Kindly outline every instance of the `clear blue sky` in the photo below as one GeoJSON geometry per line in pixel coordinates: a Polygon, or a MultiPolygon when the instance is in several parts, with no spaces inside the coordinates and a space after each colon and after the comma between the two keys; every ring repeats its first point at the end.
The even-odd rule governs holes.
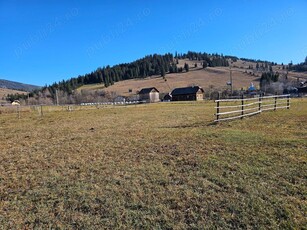
{"type": "Polygon", "coordinates": [[[43,85],[91,72],[99,67],[132,61],[149,54],[158,53],[195,51],[199,52],[220,53],[242,57],[266,60],[282,63],[298,63],[303,61],[307,54],[307,0],[279,1],[202,1],[161,0],[149,1],[139,0],[123,1],[80,1],[53,1],[49,0],[43,1],[34,0],[20,1],[0,0],[0,79],[4,79],[39,85],[43,85]]]}

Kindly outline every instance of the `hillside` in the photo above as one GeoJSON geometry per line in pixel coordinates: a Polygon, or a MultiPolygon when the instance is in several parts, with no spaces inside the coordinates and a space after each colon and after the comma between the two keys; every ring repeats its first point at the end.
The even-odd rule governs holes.
{"type": "MultiPolygon", "coordinates": [[[[142,88],[151,87],[155,87],[162,93],[168,93],[174,88],[194,85],[198,85],[205,89],[226,89],[230,87],[226,84],[230,79],[230,67],[208,67],[205,69],[202,68],[202,61],[179,60],[178,67],[183,67],[184,63],[188,63],[190,67],[190,72],[165,74],[166,81],[159,75],[148,77],[144,79],[140,78],[116,82],[112,85],[106,88],[105,88],[103,84],[91,85],[85,85],[79,88],[79,90],[94,90],[103,89],[109,92],[115,92],[119,95],[127,96],[135,94],[142,88]],[[194,66],[196,62],[197,67],[194,66]]],[[[247,89],[252,81],[258,89],[262,72],[253,70],[248,68],[250,66],[256,66],[256,63],[238,60],[232,64],[231,71],[232,71],[233,87],[234,90],[247,89]]],[[[299,73],[288,71],[288,76],[296,81],[298,77],[302,79],[307,79],[307,73],[299,73]]],[[[281,75],[285,75],[286,71],[282,69],[281,65],[272,66],[274,71],[278,71],[281,75]]]]}
{"type": "Polygon", "coordinates": [[[0,88],[9,89],[17,90],[22,91],[30,92],[36,89],[38,89],[42,87],[38,86],[27,84],[17,82],[6,80],[0,79],[0,88]]]}
{"type": "MultiPolygon", "coordinates": [[[[178,67],[183,67],[185,63],[189,64],[190,68],[189,72],[166,74],[166,81],[160,76],[154,76],[143,79],[134,79],[117,82],[113,85],[105,89],[103,85],[99,88],[111,92],[115,92],[120,95],[128,96],[131,94],[135,94],[142,88],[154,86],[162,93],[168,93],[173,89],[177,87],[182,87],[194,85],[199,85],[205,89],[212,88],[220,89],[224,89],[230,86],[226,85],[230,78],[230,74],[229,67],[208,67],[205,69],[202,68],[202,63],[199,61],[179,60],[178,67]],[[195,63],[197,63],[197,68],[194,67],[195,63]],[[132,92],[128,93],[130,89],[132,92]]],[[[257,87],[259,85],[259,81],[261,74],[254,76],[248,73],[245,73],[244,64],[239,61],[235,63],[239,66],[237,67],[232,67],[232,71],[233,85],[234,89],[247,88],[252,81],[257,87]],[[242,67],[243,69],[239,68],[242,67]]],[[[88,86],[83,86],[82,89],[89,89],[93,88],[98,89],[98,87],[88,86]]]]}
{"type": "MultiPolygon", "coordinates": [[[[133,62],[119,64],[112,66],[99,67],[90,73],[85,74],[44,87],[40,91],[29,96],[37,103],[42,103],[36,100],[44,98],[44,103],[53,104],[55,100],[57,91],[60,104],[88,102],[94,102],[106,100],[113,100],[116,95],[129,96],[134,97],[142,88],[155,87],[160,91],[161,95],[168,93],[175,88],[197,85],[205,89],[206,93],[217,91],[230,93],[230,75],[232,76],[232,88],[234,91],[234,95],[238,94],[238,90],[246,90],[252,82],[259,90],[260,84],[260,80],[263,73],[274,72],[279,78],[280,85],[276,86],[281,91],[290,85],[297,86],[307,78],[307,73],[301,72],[288,71],[290,66],[267,61],[248,59],[215,54],[199,53],[189,51],[185,54],[175,55],[169,53],[164,55],[155,54],[146,56],[133,62]]],[[[276,89],[268,89],[267,91],[276,89]]]]}
{"type": "Polygon", "coordinates": [[[24,94],[28,93],[24,91],[12,90],[13,89],[0,88],[0,103],[6,103],[7,101],[5,99],[8,94],[24,94]]]}

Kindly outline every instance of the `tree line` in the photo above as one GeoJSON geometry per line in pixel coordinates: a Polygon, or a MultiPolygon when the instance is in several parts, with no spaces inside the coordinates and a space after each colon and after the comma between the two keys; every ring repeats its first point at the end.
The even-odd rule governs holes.
{"type": "Polygon", "coordinates": [[[105,87],[108,87],[119,81],[137,78],[144,78],[155,75],[162,75],[169,71],[174,64],[174,58],[172,54],[169,53],[164,55],[160,55],[156,54],[147,56],[134,62],[128,63],[119,64],[112,67],[108,66],[100,68],[90,73],[76,77],[72,78],[68,80],[55,83],[49,86],[45,86],[43,89],[44,91],[47,87],[53,97],[55,94],[56,90],[64,91],[70,94],[77,88],[83,85],[92,84],[104,84],[105,87]]]}
{"type": "Polygon", "coordinates": [[[108,87],[119,81],[138,78],[144,78],[157,75],[165,76],[166,73],[176,73],[185,71],[188,72],[189,68],[186,64],[184,68],[177,67],[178,59],[202,60],[207,64],[205,65],[210,67],[223,66],[229,66],[227,58],[222,55],[214,54],[210,55],[206,53],[198,53],[189,51],[187,54],[177,55],[174,58],[173,54],[168,53],[164,55],[155,54],[153,55],[148,55],[143,58],[130,63],[119,64],[112,67],[108,66],[100,68],[90,73],[76,77],[47,86],[51,94],[54,95],[56,90],[60,90],[71,94],[73,90],[83,85],[102,83],[106,87],[108,87]]]}
{"type": "Polygon", "coordinates": [[[224,56],[222,53],[221,55],[217,54],[209,54],[205,52],[204,53],[198,52],[189,51],[185,54],[180,54],[176,53],[175,56],[176,59],[188,59],[192,61],[195,60],[199,61],[203,61],[203,66],[213,67],[224,66],[229,66],[229,64],[228,59],[232,57],[228,56],[224,56]]]}
{"type": "Polygon", "coordinates": [[[273,82],[277,82],[279,79],[279,73],[277,72],[275,73],[272,71],[268,72],[266,72],[262,73],[260,80],[260,87],[261,89],[267,85],[269,85],[273,82]]]}
{"type": "Polygon", "coordinates": [[[294,65],[293,65],[292,61],[290,64],[289,62],[288,69],[290,70],[299,72],[303,72],[307,71],[307,57],[306,55],[305,61],[301,63],[294,65]]]}

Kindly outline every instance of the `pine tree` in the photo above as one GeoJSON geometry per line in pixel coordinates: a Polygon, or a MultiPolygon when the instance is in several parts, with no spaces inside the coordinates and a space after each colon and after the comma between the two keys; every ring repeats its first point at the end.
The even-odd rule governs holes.
{"type": "Polygon", "coordinates": [[[186,63],[185,62],[184,67],[185,71],[188,72],[189,72],[189,65],[186,63]]]}
{"type": "Polygon", "coordinates": [[[203,61],[203,68],[207,68],[208,64],[207,61],[203,61]]]}
{"type": "Polygon", "coordinates": [[[160,73],[161,71],[161,77],[165,77],[166,74],[165,71],[164,67],[162,66],[160,73]]]}

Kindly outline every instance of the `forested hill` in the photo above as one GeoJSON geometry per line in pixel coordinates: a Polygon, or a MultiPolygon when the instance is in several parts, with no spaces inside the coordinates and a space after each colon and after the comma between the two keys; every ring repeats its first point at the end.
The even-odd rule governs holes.
{"type": "Polygon", "coordinates": [[[33,85],[25,84],[17,82],[11,81],[0,79],[0,88],[10,89],[23,91],[30,92],[34,90],[37,90],[41,88],[41,87],[33,85]]]}
{"type": "Polygon", "coordinates": [[[164,55],[157,54],[145,56],[145,57],[130,63],[119,64],[112,67],[108,66],[100,68],[90,73],[76,77],[47,86],[42,89],[43,91],[48,90],[53,98],[57,89],[70,94],[74,91],[73,90],[83,85],[89,84],[102,83],[107,87],[114,84],[116,82],[129,79],[140,78],[144,78],[155,75],[165,76],[165,74],[170,73],[184,72],[189,71],[189,66],[185,64],[184,68],[177,67],[178,58],[179,59],[202,60],[204,67],[209,66],[209,67],[222,66],[228,66],[228,58],[222,55],[191,52],[184,54],[176,54],[174,55],[169,53],[164,55]]]}

